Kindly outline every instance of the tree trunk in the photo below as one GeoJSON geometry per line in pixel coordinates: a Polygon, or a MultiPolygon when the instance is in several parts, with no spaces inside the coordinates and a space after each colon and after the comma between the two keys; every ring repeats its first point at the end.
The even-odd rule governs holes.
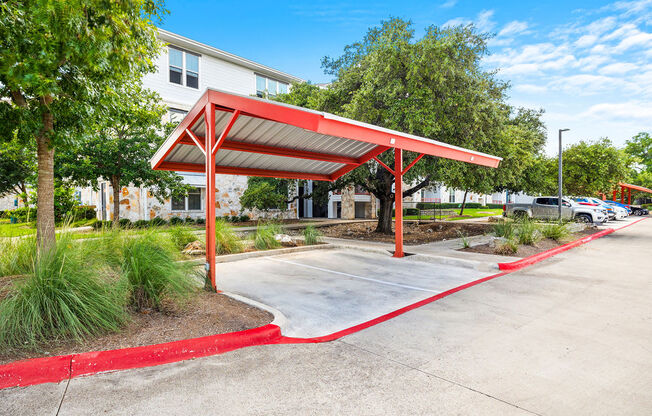
{"type": "Polygon", "coordinates": [[[391,196],[384,196],[379,198],[380,202],[379,213],[377,227],[375,231],[380,233],[387,234],[391,235],[393,233],[392,228],[392,222],[393,214],[392,216],[393,202],[394,202],[391,196]]]}
{"type": "Polygon", "coordinates": [[[43,128],[36,137],[37,145],[37,158],[38,168],[37,191],[37,242],[39,250],[54,248],[56,243],[55,236],[54,193],[54,149],[51,145],[51,139],[50,135],[53,129],[53,117],[52,113],[45,111],[42,116],[43,128]]]}
{"type": "Polygon", "coordinates": [[[460,214],[459,214],[460,216],[463,215],[463,214],[465,207],[468,190],[465,190],[461,207],[460,214]]]}
{"type": "Polygon", "coordinates": [[[113,192],[113,209],[112,218],[114,227],[119,227],[120,211],[119,213],[120,207],[120,191],[121,193],[120,184],[120,178],[114,175],[111,179],[111,183],[113,192]]]}

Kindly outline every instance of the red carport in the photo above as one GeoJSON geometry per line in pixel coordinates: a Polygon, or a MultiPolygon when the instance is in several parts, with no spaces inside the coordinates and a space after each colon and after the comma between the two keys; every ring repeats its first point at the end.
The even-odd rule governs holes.
{"type": "MultiPolygon", "coordinates": [[[[627,190],[627,204],[631,206],[631,196],[632,190],[650,193],[652,194],[652,190],[641,186],[630,184],[619,182],[620,190],[620,202],[624,204],[624,197],[626,188],[627,190]]],[[[617,188],[613,192],[613,201],[616,201],[617,195],[617,188]]]]}
{"type": "Polygon", "coordinates": [[[332,181],[373,158],[395,175],[395,257],[403,257],[402,204],[402,176],[424,155],[436,156],[494,168],[498,167],[501,158],[436,141],[340,117],[335,115],[257,98],[208,89],[158,150],[151,161],[152,169],[206,173],[206,270],[215,289],[215,174],[223,174],[332,181]],[[393,170],[378,160],[377,156],[393,147],[395,160],[393,170]],[[402,155],[404,150],[420,154],[409,165],[403,167],[402,155]]]}

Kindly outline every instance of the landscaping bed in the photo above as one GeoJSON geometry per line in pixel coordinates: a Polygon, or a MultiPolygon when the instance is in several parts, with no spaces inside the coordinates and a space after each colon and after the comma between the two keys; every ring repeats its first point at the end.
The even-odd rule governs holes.
{"type": "MultiPolygon", "coordinates": [[[[466,237],[484,234],[491,231],[491,224],[478,224],[447,222],[432,222],[427,224],[404,223],[403,227],[404,231],[403,235],[405,244],[422,244],[431,242],[447,240],[455,238],[466,237]]],[[[375,232],[376,226],[375,222],[342,224],[319,228],[323,235],[329,237],[394,243],[394,235],[383,234],[375,232]]]]}
{"type": "Polygon", "coordinates": [[[38,351],[5,351],[0,354],[0,365],[16,360],[94,351],[117,349],[141,346],[238,331],[259,327],[271,323],[274,315],[221,294],[206,292],[202,292],[192,298],[192,301],[180,306],[169,305],[165,311],[145,310],[138,312],[131,312],[129,316],[130,320],[120,332],[110,333],[94,337],[82,342],[67,341],[63,342],[52,342],[41,345],[38,351]]]}
{"type": "Polygon", "coordinates": [[[488,243],[459,249],[458,251],[470,252],[495,255],[496,254],[507,256],[523,258],[531,256],[557,247],[567,243],[596,233],[601,230],[596,227],[590,227],[580,231],[571,233],[562,239],[557,240],[549,238],[543,238],[531,244],[516,244],[517,250],[515,251],[497,249],[500,243],[496,244],[488,243]]]}

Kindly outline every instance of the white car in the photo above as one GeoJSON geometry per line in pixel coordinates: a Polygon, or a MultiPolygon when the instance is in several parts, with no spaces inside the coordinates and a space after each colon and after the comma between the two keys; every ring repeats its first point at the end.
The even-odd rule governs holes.
{"type": "Polygon", "coordinates": [[[616,220],[620,220],[624,219],[629,216],[628,210],[624,208],[619,206],[612,205],[611,207],[614,209],[615,213],[615,218],[616,220]]]}

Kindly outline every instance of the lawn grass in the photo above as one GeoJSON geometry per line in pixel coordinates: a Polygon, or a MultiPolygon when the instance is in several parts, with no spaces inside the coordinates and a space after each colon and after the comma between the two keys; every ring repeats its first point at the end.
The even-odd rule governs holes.
{"type": "MultiPolygon", "coordinates": [[[[464,219],[485,217],[502,214],[502,209],[478,208],[465,208],[464,213],[465,217],[452,218],[448,215],[442,215],[441,218],[450,221],[460,220],[464,219]]],[[[423,215],[420,217],[417,215],[410,215],[402,217],[407,220],[429,219],[432,217],[423,215]]],[[[458,216],[460,212],[460,209],[453,209],[458,216]]],[[[439,220],[439,216],[435,213],[435,218],[439,220]]],[[[451,211],[451,209],[446,209],[446,211],[451,211]]]]}
{"type": "MultiPolygon", "coordinates": [[[[0,237],[16,237],[36,234],[36,222],[33,221],[22,223],[11,224],[9,219],[2,219],[0,222],[0,237]]],[[[92,224],[97,220],[93,219],[89,220],[84,219],[76,221],[67,225],[62,225],[55,228],[58,230],[65,228],[73,228],[87,226],[92,224]]]]}

